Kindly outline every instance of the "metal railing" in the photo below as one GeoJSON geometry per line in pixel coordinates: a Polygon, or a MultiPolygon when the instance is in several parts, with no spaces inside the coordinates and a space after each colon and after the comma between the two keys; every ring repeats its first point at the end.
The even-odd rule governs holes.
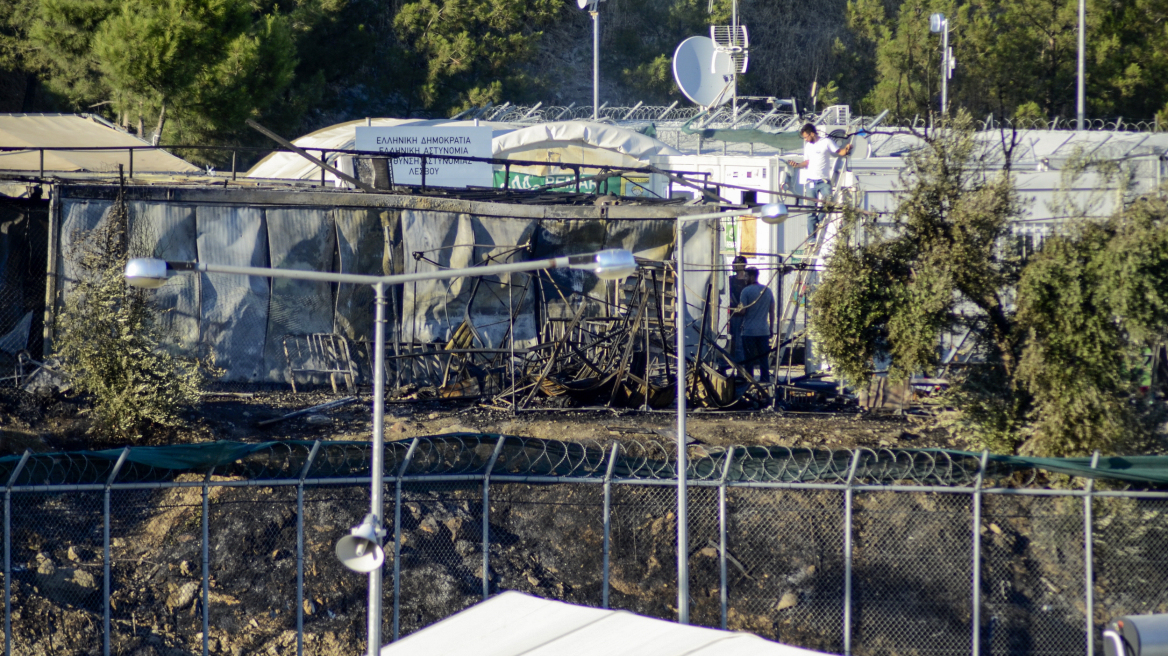
{"type": "MultiPolygon", "coordinates": [[[[844,654],[1094,654],[1096,629],[1110,616],[1156,610],[1168,602],[1168,493],[1076,480],[1056,489],[1042,470],[1008,468],[985,457],[936,451],[692,447],[690,510],[692,622],[747,631],[794,645],[844,654]]],[[[97,454],[29,454],[0,464],[6,476],[4,520],[5,653],[130,653],[146,645],[212,653],[320,653],[361,647],[364,582],[337,563],[332,545],[368,509],[368,444],[299,442],[250,446],[211,466],[174,470],[177,449],[127,449],[97,454]]],[[[651,443],[580,444],[467,434],[398,441],[386,446],[386,517],[394,519],[384,572],[393,597],[386,607],[386,636],[401,637],[503,589],[674,619],[676,595],[673,468],[669,446],[651,443]]]]}

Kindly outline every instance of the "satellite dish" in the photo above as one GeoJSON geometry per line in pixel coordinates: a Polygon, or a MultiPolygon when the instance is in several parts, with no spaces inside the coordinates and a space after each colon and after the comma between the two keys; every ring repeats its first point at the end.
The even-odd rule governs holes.
{"type": "Polygon", "coordinates": [[[677,47],[673,60],[673,71],[675,80],[679,88],[686,97],[696,104],[706,107],[718,106],[728,102],[734,94],[735,79],[734,70],[734,62],[729,53],[717,51],[714,43],[709,37],[695,36],[685,40],[677,47]]]}

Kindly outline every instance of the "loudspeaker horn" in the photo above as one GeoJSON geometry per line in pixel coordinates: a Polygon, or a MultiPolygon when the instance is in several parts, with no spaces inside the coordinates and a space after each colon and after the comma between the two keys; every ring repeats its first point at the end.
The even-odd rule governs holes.
{"type": "Polygon", "coordinates": [[[368,514],[360,524],[352,528],[350,534],[338,541],[335,551],[342,564],[351,570],[362,573],[368,573],[380,567],[384,561],[384,552],[381,546],[385,531],[379,526],[373,514],[368,514]]]}

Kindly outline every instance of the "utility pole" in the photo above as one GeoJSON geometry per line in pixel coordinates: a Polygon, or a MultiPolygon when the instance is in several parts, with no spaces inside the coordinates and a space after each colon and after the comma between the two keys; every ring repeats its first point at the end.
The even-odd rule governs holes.
{"type": "Polygon", "coordinates": [[[1077,87],[1077,130],[1086,130],[1085,93],[1085,28],[1086,0],[1079,0],[1078,35],[1077,87]]]}

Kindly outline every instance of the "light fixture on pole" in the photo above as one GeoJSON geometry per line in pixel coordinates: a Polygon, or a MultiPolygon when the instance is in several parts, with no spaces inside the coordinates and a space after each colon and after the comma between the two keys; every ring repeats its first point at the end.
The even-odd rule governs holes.
{"type": "Polygon", "coordinates": [[[949,22],[944,13],[935,13],[930,16],[930,32],[942,34],[941,83],[941,114],[945,114],[948,109],[948,103],[947,84],[955,67],[955,60],[952,55],[952,51],[949,45],[949,22]]]}
{"type": "Polygon", "coordinates": [[[124,277],[129,285],[144,288],[159,288],[171,277],[183,273],[216,273],[337,283],[366,284],[373,286],[376,298],[374,374],[373,385],[373,431],[371,465],[371,508],[365,519],[337,544],[336,554],[351,570],[370,573],[367,634],[368,656],[377,656],[381,645],[382,595],[381,565],[384,561],[382,542],[385,534],[382,526],[384,474],[384,411],[386,292],[388,286],[418,281],[474,277],[560,268],[590,271],[602,279],[621,279],[636,271],[636,261],[627,250],[613,249],[588,254],[468,268],[383,276],[208,264],[193,262],[175,262],[149,258],[132,259],[127,264],[124,277]]]}
{"type": "Polygon", "coordinates": [[[598,102],[599,90],[599,3],[604,0],[576,0],[577,5],[581,10],[586,10],[590,13],[593,24],[593,120],[598,120],[599,102],[598,102]]]}
{"type": "Polygon", "coordinates": [[[677,419],[676,428],[677,470],[677,514],[678,620],[681,624],[689,624],[688,525],[686,415],[687,411],[686,392],[686,339],[684,265],[682,223],[687,221],[753,216],[771,225],[782,223],[790,214],[785,204],[778,202],[753,209],[678,216],[675,225],[675,256],[676,280],[675,284],[676,308],[676,369],[677,373],[676,394],[677,419]]]}

